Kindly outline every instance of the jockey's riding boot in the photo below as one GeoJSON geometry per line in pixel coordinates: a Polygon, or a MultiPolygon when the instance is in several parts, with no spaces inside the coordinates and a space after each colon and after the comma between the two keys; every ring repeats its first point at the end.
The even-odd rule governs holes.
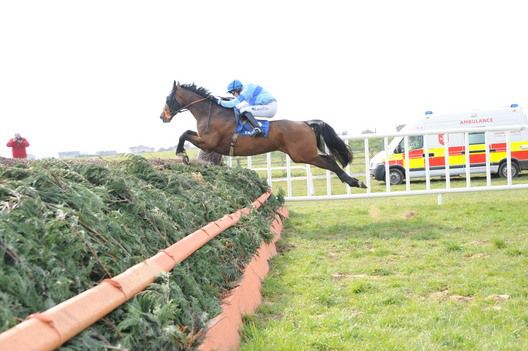
{"type": "Polygon", "coordinates": [[[249,123],[253,128],[249,135],[253,137],[259,136],[259,135],[263,134],[263,132],[258,121],[257,121],[251,113],[246,111],[245,113],[244,111],[244,116],[248,121],[249,123]]]}

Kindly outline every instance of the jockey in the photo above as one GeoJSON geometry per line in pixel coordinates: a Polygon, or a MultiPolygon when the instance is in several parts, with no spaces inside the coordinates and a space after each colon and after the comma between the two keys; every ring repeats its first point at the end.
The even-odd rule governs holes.
{"type": "Polygon", "coordinates": [[[255,120],[254,116],[258,117],[271,118],[276,114],[277,108],[277,103],[274,97],[260,86],[250,83],[244,86],[239,80],[234,80],[228,84],[227,91],[235,97],[234,99],[227,101],[219,99],[217,103],[226,108],[235,108],[239,109],[241,116],[246,118],[253,129],[249,136],[257,136],[263,133],[259,123],[255,120]]]}

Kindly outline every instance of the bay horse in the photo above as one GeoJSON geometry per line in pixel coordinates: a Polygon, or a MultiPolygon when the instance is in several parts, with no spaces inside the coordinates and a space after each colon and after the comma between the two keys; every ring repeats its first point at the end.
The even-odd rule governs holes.
{"type": "Polygon", "coordinates": [[[337,164],[336,159],[344,168],[351,162],[353,157],[351,149],[344,141],[340,139],[331,126],[320,120],[306,121],[302,122],[287,120],[270,121],[268,137],[260,137],[238,136],[235,132],[235,119],[234,110],[220,106],[217,102],[217,98],[209,93],[205,88],[199,87],[194,84],[180,84],[175,81],[171,92],[167,97],[165,105],[160,117],[164,123],[170,122],[176,114],[186,110],[190,111],[197,121],[197,132],[188,130],[180,136],[176,154],[185,156],[184,143],[188,141],[203,150],[216,152],[223,155],[240,156],[250,156],[278,150],[289,155],[294,162],[309,164],[334,172],[341,181],[352,187],[366,188],[363,182],[350,176],[337,164]],[[325,145],[329,152],[325,151],[325,145]]]}

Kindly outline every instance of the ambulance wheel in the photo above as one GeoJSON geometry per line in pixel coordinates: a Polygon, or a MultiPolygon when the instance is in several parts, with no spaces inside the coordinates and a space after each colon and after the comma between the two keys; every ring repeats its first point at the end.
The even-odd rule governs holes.
{"type": "Polygon", "coordinates": [[[390,184],[393,185],[398,185],[403,183],[404,177],[403,173],[400,169],[396,168],[391,168],[390,171],[390,184]]]}
{"type": "MultiPolygon", "coordinates": [[[[507,178],[507,162],[502,162],[499,167],[498,172],[499,176],[503,178],[507,178]]],[[[512,161],[511,163],[512,177],[513,178],[519,175],[520,171],[519,166],[516,162],[512,161]]]]}

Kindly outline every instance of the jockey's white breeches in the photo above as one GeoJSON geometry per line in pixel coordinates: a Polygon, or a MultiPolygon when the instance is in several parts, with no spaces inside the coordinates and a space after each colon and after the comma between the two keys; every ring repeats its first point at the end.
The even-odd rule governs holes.
{"type": "Polygon", "coordinates": [[[272,118],[276,114],[277,110],[277,102],[273,101],[265,105],[254,105],[250,106],[245,100],[236,106],[240,111],[242,113],[247,111],[253,114],[254,117],[268,118],[272,118]]]}

